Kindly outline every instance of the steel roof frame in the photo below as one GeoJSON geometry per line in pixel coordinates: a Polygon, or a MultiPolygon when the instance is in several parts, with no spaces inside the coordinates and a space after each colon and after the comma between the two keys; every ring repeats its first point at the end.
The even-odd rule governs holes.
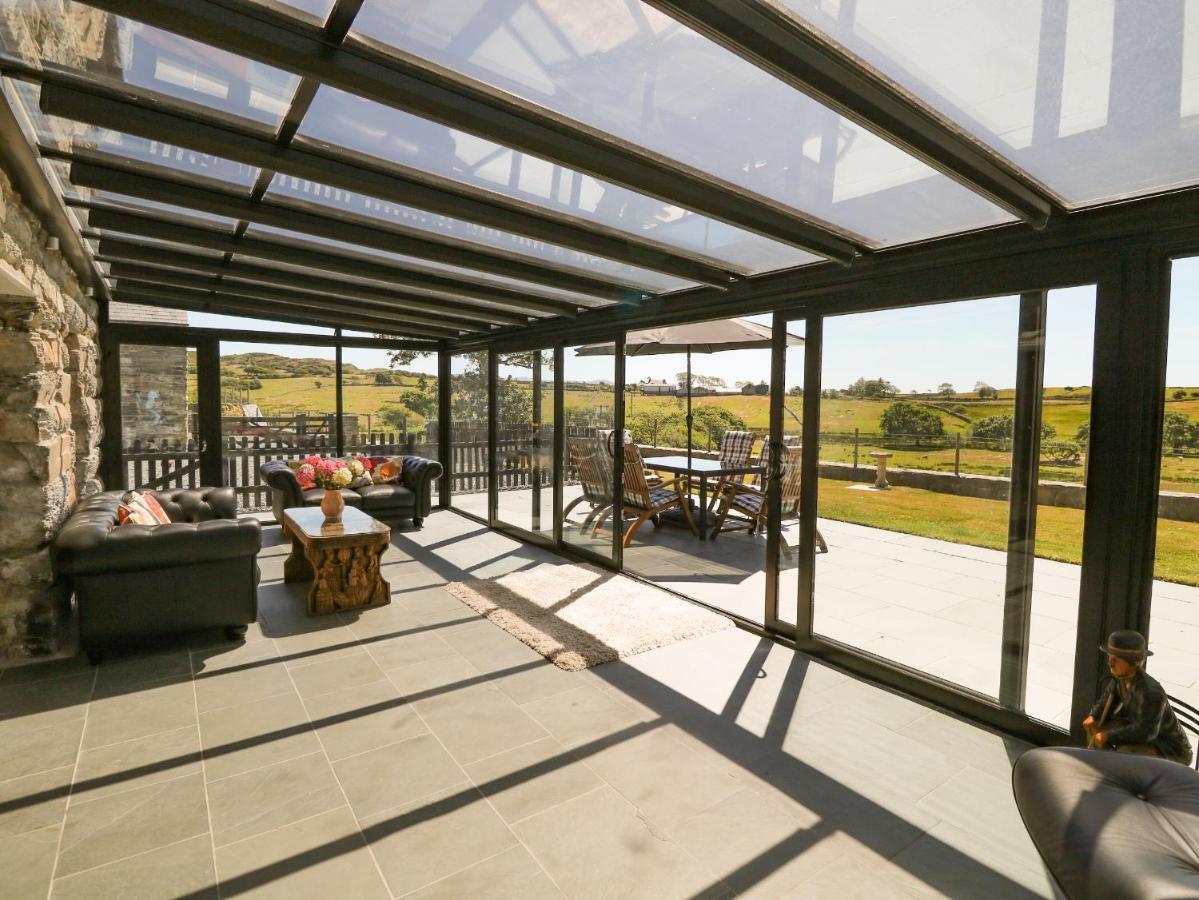
{"type": "Polygon", "coordinates": [[[1064,204],[1052,191],[879,74],[803,24],[785,10],[761,0],[645,0],[653,6],[800,91],[867,128],[971,190],[1038,228],[1044,226],[1052,213],[1065,211],[1064,204]]]}
{"type": "Polygon", "coordinates": [[[577,313],[576,303],[540,295],[528,295],[517,290],[475,282],[467,282],[429,270],[414,268],[396,260],[328,248],[321,245],[279,236],[266,237],[249,235],[238,239],[226,229],[214,228],[211,224],[165,212],[131,209],[118,204],[69,199],[67,204],[88,210],[91,228],[111,231],[195,247],[269,260],[396,285],[403,288],[426,291],[434,298],[485,304],[484,309],[527,311],[529,315],[552,315],[572,317],[577,313]]]}
{"type": "Polygon", "coordinates": [[[680,249],[570,214],[546,208],[445,177],[338,148],[314,143],[279,145],[269,128],[149,91],[49,65],[40,70],[0,58],[0,70],[41,81],[40,106],[45,113],[166,143],[177,143],[197,151],[277,172],[548,242],[715,287],[724,286],[749,273],[726,262],[680,249]]]}
{"type": "Polygon", "coordinates": [[[214,180],[92,151],[61,151],[46,146],[42,155],[70,160],[70,180],[74,186],[104,190],[331,239],[352,242],[369,247],[545,285],[559,287],[623,303],[640,303],[645,289],[586,274],[583,270],[522,257],[516,258],[502,249],[473,245],[455,239],[298,200],[254,199],[225,184],[214,180]]]}
{"type": "Polygon", "coordinates": [[[452,329],[421,325],[410,325],[395,317],[346,310],[335,303],[321,302],[319,298],[306,299],[282,292],[278,295],[269,295],[248,286],[244,289],[239,285],[223,285],[218,282],[188,284],[186,279],[174,275],[152,280],[117,278],[111,288],[113,300],[140,295],[153,295],[163,301],[160,305],[170,306],[169,298],[199,304],[219,304],[236,310],[235,316],[254,310],[261,312],[281,312],[294,316],[308,317],[312,323],[318,320],[333,327],[349,327],[365,330],[375,330],[440,340],[459,332],[452,329]]]}
{"type": "Polygon", "coordinates": [[[873,246],[868,240],[772,200],[548,110],[510,94],[399,51],[385,50],[353,37],[331,45],[320,28],[281,11],[242,0],[90,0],[88,4],[234,53],[547,159],[613,183],[846,264],[873,246]]]}
{"type": "Polygon", "coordinates": [[[527,316],[446,301],[318,275],[304,274],[302,286],[296,284],[298,273],[242,260],[224,260],[111,237],[102,237],[96,255],[97,260],[116,264],[127,263],[151,265],[161,269],[180,270],[241,278],[308,291],[316,291],[352,300],[360,300],[380,308],[431,314],[442,318],[460,320],[471,323],[520,324],[527,322],[527,316]]]}
{"type": "Polygon", "coordinates": [[[267,286],[228,281],[212,276],[176,272],[131,264],[124,264],[121,274],[113,273],[107,278],[120,284],[130,285],[135,282],[145,285],[168,286],[200,292],[219,292],[223,294],[312,310],[342,313],[380,322],[401,323],[403,327],[412,329],[412,333],[440,339],[455,338],[464,332],[479,333],[487,330],[487,326],[463,323],[446,324],[444,320],[432,320],[427,317],[358,306],[319,294],[308,294],[290,289],[278,289],[267,286]]]}

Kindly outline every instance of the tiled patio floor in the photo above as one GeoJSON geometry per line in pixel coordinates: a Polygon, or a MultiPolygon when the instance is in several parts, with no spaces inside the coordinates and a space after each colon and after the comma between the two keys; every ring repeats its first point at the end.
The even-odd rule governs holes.
{"type": "MultiPolygon", "coordinates": [[[[823,519],[817,524],[830,549],[816,556],[814,630],[823,635],[994,697],[998,692],[1006,556],[999,551],[823,519]]],[[[765,536],[750,537],[743,531],[724,533],[716,541],[699,542],[685,528],[644,526],[624,554],[626,569],[662,586],[761,623],[765,585],[765,536]]],[[[1026,709],[1035,717],[1063,727],[1068,726],[1081,567],[1038,558],[1035,569],[1026,709]]],[[[1159,581],[1154,583],[1151,673],[1175,696],[1199,706],[1199,588],[1159,581]]],[[[798,587],[795,555],[781,559],[779,618],[794,622],[798,587]]],[[[786,523],[782,534],[791,547],[798,546],[798,528],[793,520],[786,523]]],[[[582,540],[577,529],[568,525],[568,540],[582,540]]],[[[577,523],[585,512],[569,517],[577,523]]]]}
{"type": "Polygon", "coordinates": [[[385,569],[394,592],[391,606],[339,618],[309,619],[302,614],[303,585],[281,584],[282,545],[274,528],[262,557],[261,620],[242,645],[166,643],[150,655],[111,658],[95,670],[79,659],[0,674],[0,744],[6,749],[0,784],[0,861],[5,897],[233,897],[690,897],[741,894],[768,897],[1047,896],[1047,881],[1015,811],[1008,782],[1011,759],[1024,748],[735,629],[581,673],[564,673],[454,600],[441,586],[447,580],[495,575],[562,559],[487,531],[452,513],[434,513],[421,532],[396,533],[385,569]]]}

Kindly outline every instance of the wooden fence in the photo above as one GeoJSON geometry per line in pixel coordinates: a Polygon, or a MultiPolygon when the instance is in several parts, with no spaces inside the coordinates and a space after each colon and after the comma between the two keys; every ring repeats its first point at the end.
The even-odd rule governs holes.
{"type": "MultiPolygon", "coordinates": [[[[270,488],[262,481],[259,469],[264,462],[275,459],[293,459],[334,453],[332,438],[322,433],[303,435],[228,435],[222,438],[221,459],[223,483],[235,489],[242,510],[259,510],[270,508],[270,488]]],[[[139,489],[166,490],[201,487],[199,446],[195,440],[135,440],[123,450],[128,486],[139,489]]],[[[553,441],[551,424],[535,430],[529,424],[504,428],[497,435],[497,489],[510,490],[531,487],[535,482],[544,487],[553,487],[553,441]]],[[[488,450],[486,427],[455,427],[451,439],[450,466],[452,491],[459,493],[485,492],[488,485],[488,450]]],[[[388,456],[413,455],[437,459],[437,440],[434,432],[365,432],[346,439],[346,455],[388,456]]],[[[595,427],[567,426],[566,438],[596,435],[595,427]]],[[[576,482],[575,473],[567,468],[566,483],[576,482]]]]}

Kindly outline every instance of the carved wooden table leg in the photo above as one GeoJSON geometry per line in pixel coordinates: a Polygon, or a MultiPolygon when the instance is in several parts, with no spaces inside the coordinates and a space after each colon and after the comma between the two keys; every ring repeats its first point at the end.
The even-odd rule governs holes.
{"type": "Polygon", "coordinates": [[[308,562],[315,575],[307,600],[308,615],[320,615],[343,610],[380,606],[390,603],[390,587],[381,576],[380,557],[389,544],[385,542],[380,544],[360,544],[352,546],[330,547],[311,545],[307,546],[308,562]]]}
{"type": "Polygon", "coordinates": [[[296,532],[284,526],[291,539],[291,552],[284,562],[284,583],[310,580],[314,579],[314,572],[305,551],[304,543],[296,532]]]}

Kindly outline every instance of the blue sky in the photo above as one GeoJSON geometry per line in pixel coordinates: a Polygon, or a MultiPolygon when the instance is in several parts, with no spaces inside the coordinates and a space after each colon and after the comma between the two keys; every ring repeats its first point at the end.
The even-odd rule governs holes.
{"type": "MultiPolygon", "coordinates": [[[[861,376],[887,378],[904,390],[930,390],[947,381],[964,391],[983,380],[997,387],[1011,387],[1015,379],[1018,298],[1003,297],[826,318],[823,380],[826,386],[843,387],[861,376]]],[[[1093,286],[1052,291],[1049,297],[1045,383],[1048,387],[1090,385],[1095,306],[1093,286]]],[[[1199,258],[1191,258],[1175,262],[1172,275],[1171,332],[1167,379],[1169,385],[1199,386],[1199,258]]],[[[730,387],[738,380],[769,380],[768,350],[746,350],[693,356],[693,371],[724,378],[730,387]]],[[[627,378],[633,382],[649,377],[672,380],[686,365],[682,355],[628,357],[627,378]]],[[[333,358],[333,349],[298,346],[225,343],[221,350],[227,354],[258,350],[292,355],[333,358]]],[[[566,370],[569,378],[581,380],[612,379],[611,358],[572,358],[566,370]]],[[[364,368],[387,365],[385,351],[347,349],[344,360],[364,368]]],[[[246,321],[192,312],[189,319],[194,325],[246,327],[246,321]]],[[[802,349],[788,350],[786,386],[802,382],[802,349]]],[[[410,368],[435,374],[436,360],[426,357],[410,368]]],[[[285,332],[316,331],[280,324],[274,329],[285,332]]],[[[803,324],[800,320],[789,330],[802,336],[803,324]]],[[[528,371],[511,370],[517,378],[528,371]]],[[[769,323],[769,316],[751,318],[769,323]]]]}

